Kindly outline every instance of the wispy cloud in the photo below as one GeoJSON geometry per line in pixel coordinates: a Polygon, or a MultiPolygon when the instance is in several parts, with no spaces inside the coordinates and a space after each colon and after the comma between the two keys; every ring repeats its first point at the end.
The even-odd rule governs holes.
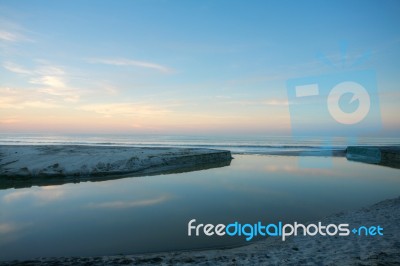
{"type": "Polygon", "coordinates": [[[10,61],[4,61],[2,65],[5,69],[9,71],[17,74],[36,75],[62,75],[66,73],[61,69],[61,68],[49,65],[46,63],[41,63],[38,67],[33,69],[29,69],[27,68],[10,61]]]}
{"type": "Polygon", "coordinates": [[[27,102],[23,102],[22,105],[24,108],[27,107],[37,108],[50,109],[59,107],[59,105],[55,104],[55,103],[39,101],[25,101],[27,102]]]}
{"type": "Polygon", "coordinates": [[[147,68],[157,70],[164,73],[170,73],[174,71],[171,68],[158,64],[150,62],[133,60],[129,59],[119,58],[109,59],[111,58],[90,58],[86,61],[93,64],[102,64],[118,66],[131,66],[136,67],[147,68]]]}
{"type": "Polygon", "coordinates": [[[53,88],[65,88],[66,86],[64,81],[63,78],[55,76],[39,76],[41,77],[34,78],[30,80],[30,83],[35,84],[44,85],[53,88]]]}
{"type": "Polygon", "coordinates": [[[27,30],[24,29],[24,28],[17,24],[7,20],[1,19],[0,20],[0,41],[3,42],[8,42],[10,43],[15,42],[32,41],[32,39],[26,36],[27,30]]]}
{"type": "Polygon", "coordinates": [[[84,105],[78,108],[79,110],[88,111],[94,112],[102,115],[106,117],[118,116],[139,117],[146,117],[161,116],[170,113],[168,109],[154,105],[152,105],[141,103],[112,103],[108,104],[96,104],[84,105]]]}
{"type": "Polygon", "coordinates": [[[13,117],[6,117],[8,118],[4,118],[0,119],[0,124],[12,124],[19,123],[20,121],[20,119],[13,117]]]}
{"type": "Polygon", "coordinates": [[[287,106],[289,105],[289,101],[288,100],[276,99],[272,99],[264,101],[264,104],[272,106],[287,106]]]}
{"type": "Polygon", "coordinates": [[[17,109],[32,108],[36,108],[47,109],[60,107],[54,100],[45,98],[43,93],[35,90],[31,90],[25,89],[24,90],[18,89],[4,88],[0,88],[0,109],[17,109]]]}
{"type": "Polygon", "coordinates": [[[45,62],[43,62],[35,68],[31,69],[26,68],[12,62],[4,62],[3,67],[9,71],[26,77],[29,83],[40,87],[36,89],[38,93],[46,94],[62,98],[63,101],[70,102],[78,102],[80,98],[82,92],[68,85],[68,76],[64,69],[58,66],[55,66],[45,62]]]}
{"type": "Polygon", "coordinates": [[[30,75],[34,73],[31,70],[27,69],[26,69],[14,63],[10,62],[4,62],[3,65],[4,68],[9,71],[15,73],[19,74],[23,74],[30,75]]]}
{"type": "Polygon", "coordinates": [[[273,106],[286,106],[289,104],[288,100],[284,99],[274,99],[258,100],[254,100],[248,99],[250,100],[243,99],[245,100],[236,100],[222,101],[222,103],[231,105],[250,106],[258,106],[262,105],[273,106]]]}
{"type": "Polygon", "coordinates": [[[21,35],[17,33],[9,32],[11,31],[1,30],[0,28],[0,39],[1,41],[12,42],[24,41],[27,40],[26,38],[21,35]]]}

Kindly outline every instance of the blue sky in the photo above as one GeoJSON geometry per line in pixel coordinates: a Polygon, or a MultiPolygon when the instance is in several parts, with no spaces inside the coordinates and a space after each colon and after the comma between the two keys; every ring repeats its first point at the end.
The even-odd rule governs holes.
{"type": "Polygon", "coordinates": [[[394,1],[142,1],[0,1],[0,132],[119,133],[165,133],[172,134],[224,133],[253,134],[290,134],[291,123],[285,82],[290,78],[313,76],[351,70],[371,69],[376,70],[383,127],[382,135],[398,135],[400,123],[396,115],[399,110],[397,103],[400,99],[399,85],[400,39],[400,2],[394,1]],[[355,68],[350,64],[367,52],[371,53],[369,59],[355,68]],[[322,52],[337,68],[325,64],[316,56],[322,52]],[[347,43],[347,61],[342,65],[341,46],[347,43]]]}

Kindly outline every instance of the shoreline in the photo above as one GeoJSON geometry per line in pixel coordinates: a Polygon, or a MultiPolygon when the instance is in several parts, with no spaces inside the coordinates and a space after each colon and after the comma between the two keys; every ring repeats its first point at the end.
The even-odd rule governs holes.
{"type": "Polygon", "coordinates": [[[347,237],[328,237],[318,236],[314,237],[306,236],[289,237],[285,242],[278,238],[270,237],[241,247],[188,251],[182,251],[127,255],[84,257],[41,258],[21,261],[17,260],[0,262],[0,265],[56,265],[60,264],[65,265],[152,265],[156,264],[167,265],[186,265],[202,263],[206,265],[225,265],[248,264],[277,265],[281,264],[290,265],[304,264],[343,265],[394,265],[400,263],[400,206],[400,197],[385,200],[359,210],[335,213],[320,220],[323,224],[334,223],[348,223],[352,226],[367,225],[365,226],[378,225],[384,228],[384,236],[359,236],[351,234],[347,237]]]}
{"type": "Polygon", "coordinates": [[[162,148],[112,147],[68,145],[29,145],[25,146],[19,145],[0,146],[0,189],[27,187],[35,185],[51,185],[67,183],[76,183],[84,181],[99,181],[127,177],[185,172],[228,166],[232,159],[230,151],[205,149],[171,148],[162,148]]]}
{"type": "Polygon", "coordinates": [[[75,145],[0,145],[0,189],[17,188],[23,188],[35,186],[62,185],[68,183],[76,183],[89,181],[93,182],[110,180],[129,177],[135,177],[188,172],[228,166],[233,158],[231,154],[250,155],[292,156],[343,157],[350,161],[365,163],[400,169],[400,146],[350,146],[345,149],[330,149],[314,151],[300,151],[296,150],[280,151],[271,151],[267,154],[247,153],[237,153],[225,150],[218,150],[201,148],[149,147],[101,146],[75,145]]]}

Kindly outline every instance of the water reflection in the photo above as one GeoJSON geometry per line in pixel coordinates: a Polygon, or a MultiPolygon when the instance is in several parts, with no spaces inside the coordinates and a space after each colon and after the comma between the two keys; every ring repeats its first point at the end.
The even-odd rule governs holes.
{"type": "Polygon", "coordinates": [[[41,256],[90,256],[135,253],[234,245],[245,243],[242,238],[187,237],[187,222],[194,218],[200,223],[228,223],[236,221],[253,223],[258,221],[273,222],[278,220],[303,222],[316,219],[338,211],[359,208],[387,198],[393,198],[400,195],[400,184],[399,171],[395,169],[351,162],[339,157],[332,158],[314,157],[302,158],[317,166],[325,160],[333,160],[333,169],[297,168],[297,156],[271,156],[237,155],[229,167],[176,174],[119,179],[102,182],[88,182],[58,186],[36,187],[20,189],[0,190],[0,259],[26,259],[41,256]]]}
{"type": "Polygon", "coordinates": [[[172,197],[165,195],[164,196],[156,197],[157,198],[139,200],[123,201],[113,201],[98,203],[90,203],[85,207],[90,208],[111,208],[120,209],[125,208],[144,207],[159,204],[164,202],[170,199],[172,197]]]}
{"type": "Polygon", "coordinates": [[[25,200],[30,202],[36,205],[44,205],[48,203],[53,202],[61,198],[65,195],[64,191],[57,186],[49,186],[47,187],[43,187],[38,189],[30,190],[16,190],[8,194],[3,197],[3,201],[6,203],[11,203],[16,201],[25,200]]]}

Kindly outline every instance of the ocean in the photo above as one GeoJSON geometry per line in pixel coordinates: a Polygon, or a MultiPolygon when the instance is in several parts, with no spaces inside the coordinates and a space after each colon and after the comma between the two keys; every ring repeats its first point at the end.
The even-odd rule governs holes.
{"type": "Polygon", "coordinates": [[[87,145],[110,146],[127,146],[150,147],[176,147],[222,149],[229,150],[235,154],[276,154],[288,152],[313,152],[313,155],[326,154],[326,151],[337,150],[344,150],[347,146],[354,145],[400,145],[400,138],[393,137],[389,138],[365,137],[351,139],[340,137],[329,139],[314,136],[310,137],[275,136],[247,135],[249,136],[227,135],[204,135],[200,136],[188,135],[161,135],[149,134],[143,135],[81,134],[60,135],[54,134],[3,134],[0,134],[0,145],[87,145]]]}

